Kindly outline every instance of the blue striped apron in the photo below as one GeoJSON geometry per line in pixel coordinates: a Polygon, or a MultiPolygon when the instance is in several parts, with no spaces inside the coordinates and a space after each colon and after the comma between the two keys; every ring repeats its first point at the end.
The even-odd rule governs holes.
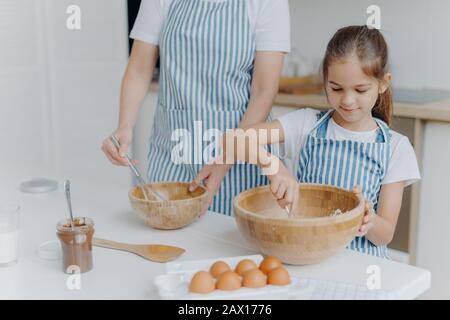
{"type": "MultiPolygon", "coordinates": [[[[336,186],[350,190],[356,185],[361,186],[364,197],[372,202],[376,212],[382,181],[386,174],[390,153],[390,131],[387,125],[381,120],[374,118],[378,125],[376,143],[366,143],[348,140],[334,140],[326,138],[327,127],[334,111],[318,113],[318,121],[307,137],[307,141],[300,154],[297,176],[299,182],[324,184],[336,186]]],[[[348,246],[349,249],[381,257],[388,258],[387,246],[376,246],[365,237],[355,237],[348,246]]]]}
{"type": "MultiPolygon", "coordinates": [[[[255,52],[255,37],[250,25],[246,0],[207,1],[201,0],[173,0],[161,32],[160,48],[160,83],[158,101],[150,143],[148,156],[149,162],[148,177],[150,182],[163,181],[182,181],[189,182],[195,178],[207,160],[202,156],[204,149],[212,146],[210,142],[197,137],[209,129],[217,129],[224,133],[226,129],[238,127],[249,103],[255,52]],[[171,158],[172,151],[179,141],[170,139],[175,129],[183,129],[192,134],[192,141],[187,143],[191,149],[183,163],[178,163],[171,158]]],[[[233,166],[225,177],[209,209],[216,212],[231,215],[233,197],[244,190],[269,183],[267,177],[262,175],[259,168],[254,165],[240,163],[233,166]]],[[[214,157],[219,154],[213,152],[214,157]]]]}

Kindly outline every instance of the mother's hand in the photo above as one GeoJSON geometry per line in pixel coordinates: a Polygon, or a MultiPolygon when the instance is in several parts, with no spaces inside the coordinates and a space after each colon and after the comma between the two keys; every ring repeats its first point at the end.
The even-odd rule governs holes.
{"type": "Polygon", "coordinates": [[[219,188],[223,179],[231,167],[233,165],[227,164],[206,164],[198,174],[196,178],[191,182],[189,189],[191,192],[195,191],[200,184],[204,181],[208,193],[206,205],[202,208],[200,216],[201,216],[206,212],[219,188]]]}

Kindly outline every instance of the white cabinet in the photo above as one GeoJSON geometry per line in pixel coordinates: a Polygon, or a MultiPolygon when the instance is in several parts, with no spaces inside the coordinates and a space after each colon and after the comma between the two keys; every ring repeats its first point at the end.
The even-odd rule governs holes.
{"type": "Polygon", "coordinates": [[[422,162],[422,180],[420,190],[420,199],[419,214],[417,223],[418,227],[416,239],[417,252],[416,253],[416,265],[423,268],[430,270],[432,274],[431,290],[424,295],[425,298],[440,299],[450,299],[450,278],[449,274],[450,266],[450,244],[448,227],[450,226],[450,210],[449,191],[450,172],[449,168],[450,158],[450,149],[448,148],[450,139],[450,124],[442,122],[430,122],[425,123],[424,130],[423,155],[422,162]]]}

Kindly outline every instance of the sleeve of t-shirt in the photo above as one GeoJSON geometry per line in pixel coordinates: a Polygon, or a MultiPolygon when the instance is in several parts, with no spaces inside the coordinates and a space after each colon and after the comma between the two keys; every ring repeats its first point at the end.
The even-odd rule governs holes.
{"type": "Polygon", "coordinates": [[[256,51],[273,51],[290,52],[290,17],[288,0],[263,0],[263,2],[256,17],[255,31],[256,41],[256,51]]]}
{"type": "Polygon", "coordinates": [[[318,110],[308,108],[304,108],[282,115],[276,119],[280,122],[284,132],[284,143],[279,145],[280,157],[283,159],[296,160],[302,147],[303,147],[309,132],[317,121],[317,116],[318,110]]]}
{"type": "Polygon", "coordinates": [[[159,45],[160,33],[164,18],[164,10],[165,0],[142,0],[135,22],[130,34],[130,38],[157,45],[159,45]]]}
{"type": "Polygon", "coordinates": [[[388,166],[388,170],[385,177],[382,182],[382,184],[386,184],[398,182],[405,181],[405,187],[417,181],[421,178],[417,161],[415,153],[413,148],[409,140],[406,136],[402,136],[395,148],[392,152],[392,155],[388,166]]]}

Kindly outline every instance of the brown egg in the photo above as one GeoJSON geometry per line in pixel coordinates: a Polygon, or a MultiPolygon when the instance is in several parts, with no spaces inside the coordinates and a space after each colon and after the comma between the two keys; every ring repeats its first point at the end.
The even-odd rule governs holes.
{"type": "Polygon", "coordinates": [[[283,267],[277,267],[279,268],[272,269],[268,274],[267,278],[267,282],[269,285],[273,285],[282,286],[290,284],[291,282],[290,276],[287,270],[283,267]]]}
{"type": "Polygon", "coordinates": [[[230,271],[231,269],[227,263],[223,261],[217,261],[211,266],[210,271],[211,275],[215,278],[217,279],[220,275],[221,274],[226,271],[230,271]]]}
{"type": "Polygon", "coordinates": [[[266,282],[267,278],[265,274],[260,270],[256,268],[248,271],[244,274],[243,279],[243,285],[244,287],[255,288],[260,288],[266,286],[266,282]]]}
{"type": "Polygon", "coordinates": [[[215,290],[215,280],[209,272],[203,271],[198,271],[193,277],[190,283],[189,291],[191,292],[198,293],[207,293],[211,292],[215,290]]]}
{"type": "Polygon", "coordinates": [[[216,288],[222,290],[230,291],[239,289],[241,286],[241,278],[236,272],[230,271],[224,271],[219,277],[216,283],[216,288]]]}
{"type": "Polygon", "coordinates": [[[282,265],[281,261],[277,258],[273,256],[268,256],[264,258],[264,259],[260,264],[259,269],[266,274],[268,274],[269,271],[278,267],[282,266],[282,265]]]}
{"type": "Polygon", "coordinates": [[[257,269],[258,267],[255,262],[249,259],[244,259],[239,262],[235,269],[235,272],[242,276],[248,271],[253,269],[257,269]]]}

